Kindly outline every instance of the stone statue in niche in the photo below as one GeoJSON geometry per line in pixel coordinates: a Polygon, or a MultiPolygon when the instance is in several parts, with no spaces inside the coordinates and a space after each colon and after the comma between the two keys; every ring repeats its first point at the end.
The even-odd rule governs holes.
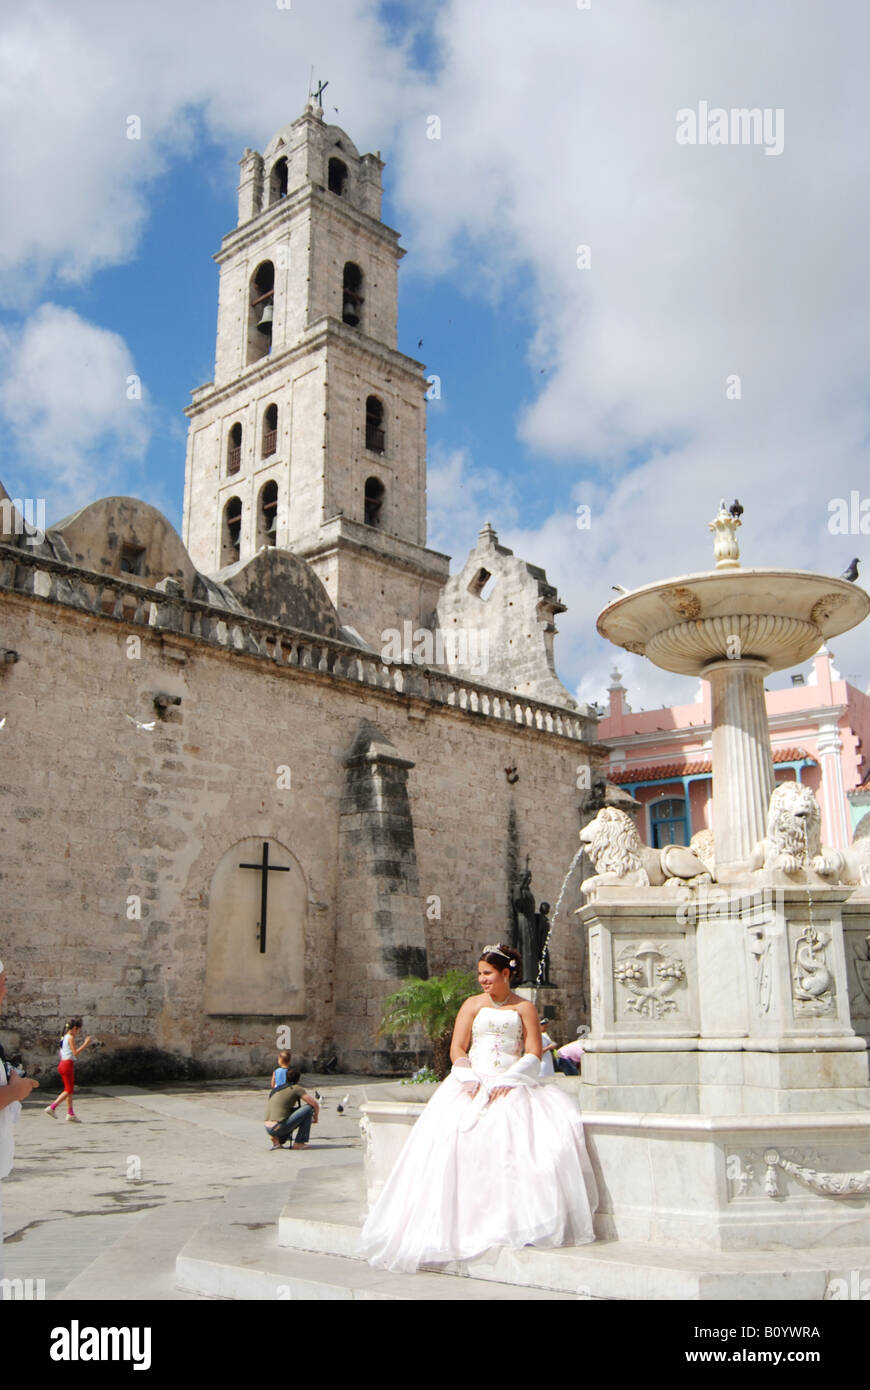
{"type": "Polygon", "coordinates": [[[523,965],[523,983],[534,983],[534,976],[537,966],[537,959],[535,946],[536,930],[536,918],[535,899],[530,887],[532,875],[526,860],[526,867],[512,900],[514,927],[511,944],[520,952],[523,965]]]}

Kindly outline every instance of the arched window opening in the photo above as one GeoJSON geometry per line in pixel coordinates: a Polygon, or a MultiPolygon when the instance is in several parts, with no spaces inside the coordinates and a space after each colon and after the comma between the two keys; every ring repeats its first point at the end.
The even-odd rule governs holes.
{"type": "Polygon", "coordinates": [[[684,798],[667,798],[656,802],[650,808],[650,816],[652,835],[652,847],[659,848],[671,844],[688,845],[688,829],[687,806],[684,798]]]}
{"type": "Polygon", "coordinates": [[[266,409],[263,420],[262,453],[263,458],[269,457],[277,451],[278,408],[276,404],[270,404],[266,409]]]}
{"type": "Polygon", "coordinates": [[[273,322],[275,268],[271,261],[265,261],[259,265],[252,278],[250,292],[250,302],[248,326],[248,364],[260,359],[271,351],[273,322]]]}
{"type": "Polygon", "coordinates": [[[258,515],[258,548],[263,545],[275,545],[277,532],[278,487],[276,481],[269,481],[263,487],[260,493],[258,515]]]}
{"type": "Polygon", "coordinates": [[[489,599],[498,580],[485,568],[481,568],[476,574],[469,585],[469,592],[485,601],[489,599]]]}
{"type": "Polygon", "coordinates": [[[369,477],[365,484],[364,511],[364,520],[366,525],[377,527],[382,524],[382,515],[385,490],[383,483],[375,477],[369,477]]]}
{"type": "Polygon", "coordinates": [[[328,164],[328,186],[330,191],[342,197],[345,192],[348,176],[348,170],[346,164],[340,159],[336,157],[331,157],[328,164]]]}
{"type": "Polygon", "coordinates": [[[369,396],[366,401],[366,448],[381,455],[385,454],[385,432],[383,426],[384,411],[382,403],[376,396],[369,396]]]}
{"type": "Polygon", "coordinates": [[[357,327],[361,324],[363,297],[362,293],[363,279],[361,270],[355,263],[349,262],[345,264],[343,276],[343,306],[342,313],[343,321],[350,326],[357,327]]]}
{"type": "Polygon", "coordinates": [[[269,207],[287,195],[288,188],[288,160],[283,156],[276,161],[271,170],[269,186],[269,207]]]}
{"type": "Polygon", "coordinates": [[[239,472],[241,465],[242,426],[237,421],[230,429],[227,442],[227,455],[226,472],[228,476],[239,472]]]}
{"type": "Polygon", "coordinates": [[[233,497],[225,504],[224,513],[221,562],[222,567],[236,562],[240,557],[240,549],[242,514],[242,507],[241,500],[237,497],[233,497]]]}

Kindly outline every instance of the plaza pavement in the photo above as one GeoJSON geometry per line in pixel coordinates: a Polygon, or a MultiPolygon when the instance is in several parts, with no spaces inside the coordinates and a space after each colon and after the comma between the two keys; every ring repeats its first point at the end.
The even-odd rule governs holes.
{"type": "Polygon", "coordinates": [[[15,1167],[3,1184],[5,1279],[44,1281],[44,1298],[74,1303],[119,1300],[140,1302],[225,1299],[464,1301],[572,1299],[579,1295],[434,1272],[407,1275],[374,1270],[356,1257],[354,1236],[364,1207],[363,1152],[358,1109],[377,1078],[346,1076],[302,1079],[326,1101],[307,1150],[272,1150],[262,1123],[268,1082],[260,1077],[144,1088],[132,1086],[76,1086],[76,1109],[81,1125],[45,1115],[44,1106],[57,1092],[34,1091],[16,1129],[15,1167]],[[314,1227],[344,1222],[346,1249],[340,1256],[319,1253],[318,1237],[293,1249],[278,1247],[278,1221],[291,1193],[303,1223],[310,1212],[314,1227]],[[182,1256],[186,1289],[178,1287],[178,1256],[182,1256]],[[347,1094],[351,1101],[342,1115],[336,1106],[347,1094]]]}
{"type": "Polygon", "coordinates": [[[76,1087],[76,1108],[82,1124],[68,1124],[59,1108],[54,1119],[43,1112],[57,1091],[34,1090],[16,1126],[15,1168],[3,1182],[5,1278],[45,1280],[45,1298],[177,1300],[197,1298],[175,1287],[175,1259],[186,1239],[240,1189],[257,1190],[265,1212],[278,1212],[293,1177],[302,1170],[363,1161],[357,1104],[340,1116],[335,1108],[344,1095],[368,1078],[343,1076],[304,1079],[323,1094],[327,1102],[307,1150],[271,1152],[262,1121],[268,1087],[267,1077],[140,1088],[129,1086],[76,1087]]]}

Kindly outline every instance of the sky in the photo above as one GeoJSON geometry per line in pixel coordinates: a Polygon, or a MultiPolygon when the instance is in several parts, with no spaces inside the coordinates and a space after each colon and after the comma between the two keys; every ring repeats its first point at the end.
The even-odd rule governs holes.
{"type": "MultiPolygon", "coordinates": [[[[555,646],[559,674],[580,699],[603,702],[615,660],[636,710],[692,698],[696,686],[598,638],[594,621],[618,584],[629,587],[712,566],[709,523],[722,496],[743,502],[742,563],[839,573],[858,555],[870,576],[870,548],[860,531],[860,503],[870,496],[868,165],[870,9],[860,0],[731,0],[418,0],[412,4],[348,0],[163,0],[127,7],[110,0],[21,0],[0,14],[0,429],[0,479],[13,497],[45,497],[50,520],[102,495],[135,494],[158,506],[180,530],[188,393],[213,377],[218,271],[211,258],[236,220],[237,160],[303,111],[311,73],[326,82],[325,116],[386,160],[384,220],[402,232],[398,345],[440,377],[442,397],[429,405],[429,543],[462,564],[484,521],[521,557],[544,567],[566,605],[555,646]],[[725,127],[711,113],[749,108],[767,114],[766,128],[725,127]],[[855,524],[847,535],[836,530],[836,501],[855,497],[855,524]]],[[[862,628],[831,643],[840,673],[865,690],[870,682],[868,640],[862,628]]]]}

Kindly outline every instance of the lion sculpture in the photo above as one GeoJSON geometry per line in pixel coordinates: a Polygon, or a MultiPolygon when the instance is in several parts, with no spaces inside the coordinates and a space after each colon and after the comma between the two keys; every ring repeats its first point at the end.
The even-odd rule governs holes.
{"type": "Polygon", "coordinates": [[[821,845],[821,814],[815,795],[810,788],[796,782],[786,781],[777,785],[770,797],[766,838],[756,845],[748,865],[750,870],[778,870],[787,874],[809,869],[820,875],[839,883],[864,884],[870,882],[870,845],[860,841],[844,851],[821,845]]]}
{"type": "Polygon", "coordinates": [[[656,850],[642,844],[633,819],[625,812],[613,807],[604,807],[580,833],[580,839],[592,862],[597,874],[581,883],[583,893],[605,886],[695,886],[712,882],[712,875],[700,858],[687,846],[669,845],[656,850]]]}

